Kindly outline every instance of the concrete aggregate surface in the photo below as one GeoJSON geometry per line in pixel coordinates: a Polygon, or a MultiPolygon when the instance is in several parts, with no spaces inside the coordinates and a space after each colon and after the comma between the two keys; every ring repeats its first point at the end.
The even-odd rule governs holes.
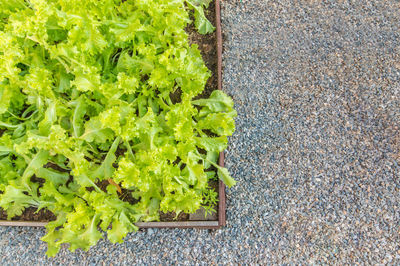
{"type": "Polygon", "coordinates": [[[0,264],[133,264],[248,264],[387,264],[400,264],[400,150],[400,28],[400,2],[393,0],[342,0],[338,1],[238,0],[222,0],[222,23],[224,35],[224,90],[233,97],[238,113],[237,128],[226,154],[226,164],[233,176],[239,181],[237,186],[227,191],[227,226],[221,230],[211,231],[204,230],[152,229],[129,235],[124,243],[115,245],[103,240],[87,253],[79,251],[71,253],[65,248],[53,259],[45,259],[46,245],[39,240],[44,234],[44,228],[0,228],[0,264]]]}

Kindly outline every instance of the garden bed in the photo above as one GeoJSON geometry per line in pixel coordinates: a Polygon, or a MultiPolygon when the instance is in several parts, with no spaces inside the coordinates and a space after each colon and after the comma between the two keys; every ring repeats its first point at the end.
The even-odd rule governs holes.
{"type": "MultiPolygon", "coordinates": [[[[202,35],[197,32],[193,25],[188,26],[187,30],[189,34],[190,42],[198,44],[199,49],[202,53],[203,58],[207,66],[211,70],[212,74],[207,83],[206,88],[201,96],[205,97],[209,97],[212,91],[217,89],[221,89],[222,83],[222,39],[220,17],[220,0],[215,0],[215,3],[211,4],[206,17],[216,26],[216,30],[213,34],[202,35]]],[[[201,228],[214,229],[225,225],[225,186],[223,182],[219,181],[212,185],[219,194],[218,199],[219,199],[217,211],[214,215],[205,216],[203,208],[194,214],[189,214],[181,213],[176,220],[174,213],[160,213],[161,222],[140,222],[135,224],[141,228],[201,228]]],[[[5,212],[0,209],[0,226],[45,226],[50,221],[55,220],[55,216],[51,212],[44,210],[37,212],[35,208],[30,207],[26,209],[22,215],[14,217],[9,221],[6,220],[7,216],[5,212]]],[[[224,154],[220,152],[219,163],[220,166],[224,167],[224,154]]]]}

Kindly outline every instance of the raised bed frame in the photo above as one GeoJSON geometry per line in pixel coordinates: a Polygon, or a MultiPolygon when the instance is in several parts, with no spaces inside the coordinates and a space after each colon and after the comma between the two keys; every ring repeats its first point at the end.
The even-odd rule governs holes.
{"type": "MultiPolygon", "coordinates": [[[[140,228],[189,228],[212,229],[217,229],[221,227],[226,225],[226,203],[225,186],[223,182],[219,181],[219,191],[218,213],[217,220],[205,220],[207,221],[194,220],[182,221],[160,222],[139,222],[135,224],[140,228]]],[[[220,0],[215,0],[215,7],[217,44],[217,75],[218,89],[221,90],[222,88],[222,33],[221,28],[220,5],[220,0]]],[[[12,221],[0,220],[0,226],[15,226],[38,227],[44,227],[48,222],[24,221],[12,221]]],[[[221,152],[219,158],[219,165],[224,167],[224,154],[225,153],[221,152]]]]}

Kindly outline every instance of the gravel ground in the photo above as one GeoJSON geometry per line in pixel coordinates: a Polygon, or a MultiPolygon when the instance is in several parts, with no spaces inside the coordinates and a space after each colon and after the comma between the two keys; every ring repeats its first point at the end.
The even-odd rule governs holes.
{"type": "Polygon", "coordinates": [[[346,1],[256,1],[223,0],[222,15],[225,38],[224,65],[224,89],[234,98],[238,112],[237,129],[227,152],[226,164],[239,184],[228,191],[228,225],[219,231],[193,230],[149,230],[130,235],[123,244],[115,245],[102,241],[87,253],[82,252],[70,253],[65,249],[54,259],[46,260],[44,255],[46,247],[39,239],[44,233],[44,229],[12,228],[0,228],[0,259],[3,264],[36,264],[61,263],[84,264],[108,263],[170,264],[174,263],[193,264],[259,263],[263,264],[304,263],[354,264],[400,263],[399,215],[400,205],[399,159],[400,73],[400,3],[394,0],[346,1]]]}

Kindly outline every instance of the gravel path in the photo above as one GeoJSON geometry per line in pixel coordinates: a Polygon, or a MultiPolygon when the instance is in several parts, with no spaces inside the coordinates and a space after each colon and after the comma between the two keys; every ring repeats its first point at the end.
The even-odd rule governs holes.
{"type": "Polygon", "coordinates": [[[224,89],[234,98],[238,112],[237,129],[227,153],[227,166],[239,182],[237,186],[228,191],[228,226],[218,231],[184,230],[149,230],[130,235],[124,244],[113,245],[103,240],[87,253],[82,252],[70,253],[65,249],[54,259],[46,260],[44,256],[46,247],[39,239],[44,233],[44,229],[0,228],[0,264],[25,264],[70,263],[74,264],[107,263],[171,264],[177,262],[184,264],[267,263],[327,263],[331,264],[356,263],[400,263],[400,204],[399,133],[400,110],[400,4],[396,0],[342,1],[311,1],[224,0],[222,16],[225,38],[224,67],[224,89]]]}

